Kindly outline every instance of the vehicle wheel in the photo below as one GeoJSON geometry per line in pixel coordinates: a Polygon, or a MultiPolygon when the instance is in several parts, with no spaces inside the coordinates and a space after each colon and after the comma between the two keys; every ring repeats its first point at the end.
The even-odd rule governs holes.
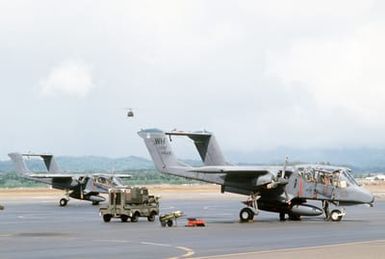
{"type": "Polygon", "coordinates": [[[330,214],[330,219],[335,222],[341,221],[342,217],[341,212],[340,210],[333,210],[330,214]]]}
{"type": "Polygon", "coordinates": [[[164,221],[162,221],[160,222],[162,227],[166,227],[167,223],[164,221]]]}
{"type": "Polygon", "coordinates": [[[67,205],[68,201],[67,199],[63,198],[61,200],[60,198],[59,204],[62,208],[63,207],[67,205]]]}
{"type": "Polygon", "coordinates": [[[280,212],[279,215],[280,222],[281,221],[285,221],[286,220],[285,217],[285,213],[284,212],[280,212]]]}
{"type": "Polygon", "coordinates": [[[173,221],[172,220],[168,220],[167,223],[168,226],[171,227],[173,226],[173,221]]]}
{"type": "Polygon", "coordinates": [[[243,208],[240,212],[240,221],[242,222],[246,222],[253,219],[254,215],[254,213],[250,208],[246,207],[247,208],[243,208]]]}
{"type": "Polygon", "coordinates": [[[99,205],[99,201],[92,201],[92,205],[97,206],[95,205],[99,205]]]}
{"type": "Polygon", "coordinates": [[[155,214],[155,212],[151,212],[149,216],[147,218],[149,222],[151,222],[155,221],[156,212],[155,214]]]}
{"type": "Polygon", "coordinates": [[[128,220],[128,216],[126,215],[121,215],[121,217],[120,217],[122,222],[127,222],[128,220]]]}
{"type": "Polygon", "coordinates": [[[131,220],[131,222],[137,222],[138,220],[139,214],[140,213],[136,212],[132,215],[131,220]]]}
{"type": "Polygon", "coordinates": [[[103,218],[104,222],[110,222],[112,217],[110,214],[106,214],[102,216],[104,217],[103,218]]]}

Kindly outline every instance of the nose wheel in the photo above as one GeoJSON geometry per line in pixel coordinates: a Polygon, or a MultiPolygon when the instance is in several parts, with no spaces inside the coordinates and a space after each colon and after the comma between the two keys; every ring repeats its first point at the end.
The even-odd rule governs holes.
{"type": "Polygon", "coordinates": [[[332,221],[337,222],[341,221],[344,215],[344,213],[337,209],[335,210],[333,210],[330,214],[329,219],[332,221]]]}
{"type": "Polygon", "coordinates": [[[330,212],[329,207],[329,202],[327,201],[323,201],[323,208],[325,215],[325,220],[329,220],[334,222],[338,222],[342,220],[342,219],[345,214],[344,210],[335,209],[330,212]]]}

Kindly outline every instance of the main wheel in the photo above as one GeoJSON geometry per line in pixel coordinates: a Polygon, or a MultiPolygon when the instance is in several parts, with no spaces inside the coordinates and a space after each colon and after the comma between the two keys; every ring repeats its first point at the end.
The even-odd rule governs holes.
{"type": "Polygon", "coordinates": [[[67,199],[63,198],[61,200],[60,198],[59,204],[62,208],[63,207],[67,205],[68,201],[67,199]]]}
{"type": "Polygon", "coordinates": [[[122,222],[127,222],[128,220],[128,216],[126,215],[121,215],[121,217],[120,217],[122,222]]]}
{"type": "Polygon", "coordinates": [[[147,218],[149,222],[151,222],[155,221],[155,218],[156,214],[153,210],[153,212],[151,212],[149,216],[147,218]]]}
{"type": "Polygon", "coordinates": [[[166,221],[162,221],[160,222],[162,227],[166,227],[167,224],[166,221]]]}
{"type": "Polygon", "coordinates": [[[339,210],[333,210],[330,214],[330,219],[335,222],[341,221],[343,216],[341,215],[341,211],[339,210]]]}
{"type": "Polygon", "coordinates": [[[135,212],[131,217],[131,222],[137,222],[138,221],[138,217],[140,216],[138,212],[135,212]]]}
{"type": "Polygon", "coordinates": [[[285,213],[284,212],[280,212],[279,215],[280,222],[281,221],[285,221],[285,213]]]}
{"type": "Polygon", "coordinates": [[[104,217],[103,218],[104,222],[110,222],[112,217],[110,214],[106,214],[102,216],[104,217]]]}
{"type": "Polygon", "coordinates": [[[172,220],[168,220],[167,223],[168,226],[171,227],[173,226],[173,221],[172,220]]]}
{"type": "Polygon", "coordinates": [[[289,220],[296,221],[297,221],[301,220],[301,216],[297,214],[291,213],[289,213],[289,220]]]}
{"type": "Polygon", "coordinates": [[[92,201],[92,205],[97,206],[95,205],[99,205],[99,201],[92,201]]]}
{"type": "Polygon", "coordinates": [[[239,217],[240,215],[240,221],[242,222],[246,222],[253,219],[254,215],[254,213],[250,208],[246,207],[247,208],[243,208],[240,212],[239,217]]]}

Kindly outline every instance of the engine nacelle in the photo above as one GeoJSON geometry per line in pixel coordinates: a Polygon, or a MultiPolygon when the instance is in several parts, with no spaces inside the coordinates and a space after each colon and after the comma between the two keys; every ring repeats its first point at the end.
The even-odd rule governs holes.
{"type": "Polygon", "coordinates": [[[295,205],[291,208],[291,212],[297,215],[304,216],[318,216],[323,214],[323,210],[315,206],[307,204],[301,204],[299,205],[295,205]]]}

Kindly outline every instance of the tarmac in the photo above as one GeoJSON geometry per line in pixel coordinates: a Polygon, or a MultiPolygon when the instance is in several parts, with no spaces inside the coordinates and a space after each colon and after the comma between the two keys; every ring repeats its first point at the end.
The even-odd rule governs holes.
{"type": "Polygon", "coordinates": [[[163,258],[319,258],[385,258],[385,201],[377,201],[372,208],[365,206],[346,207],[347,214],[341,222],[329,222],[320,217],[305,217],[300,221],[290,221],[280,222],[277,213],[260,212],[253,222],[239,223],[239,212],[242,207],[241,200],[245,197],[214,193],[184,193],[179,195],[177,191],[161,197],[161,214],[181,209],[186,216],[178,220],[177,226],[161,228],[158,219],[154,222],[149,222],[144,218],[140,218],[138,223],[122,223],[118,218],[108,223],[104,223],[98,212],[98,208],[85,201],[71,200],[66,207],[58,207],[59,195],[47,195],[30,198],[19,197],[6,201],[2,196],[0,202],[5,208],[0,214],[0,258],[7,258],[163,258]],[[198,228],[186,228],[187,216],[206,220],[206,227],[198,228]]]}

